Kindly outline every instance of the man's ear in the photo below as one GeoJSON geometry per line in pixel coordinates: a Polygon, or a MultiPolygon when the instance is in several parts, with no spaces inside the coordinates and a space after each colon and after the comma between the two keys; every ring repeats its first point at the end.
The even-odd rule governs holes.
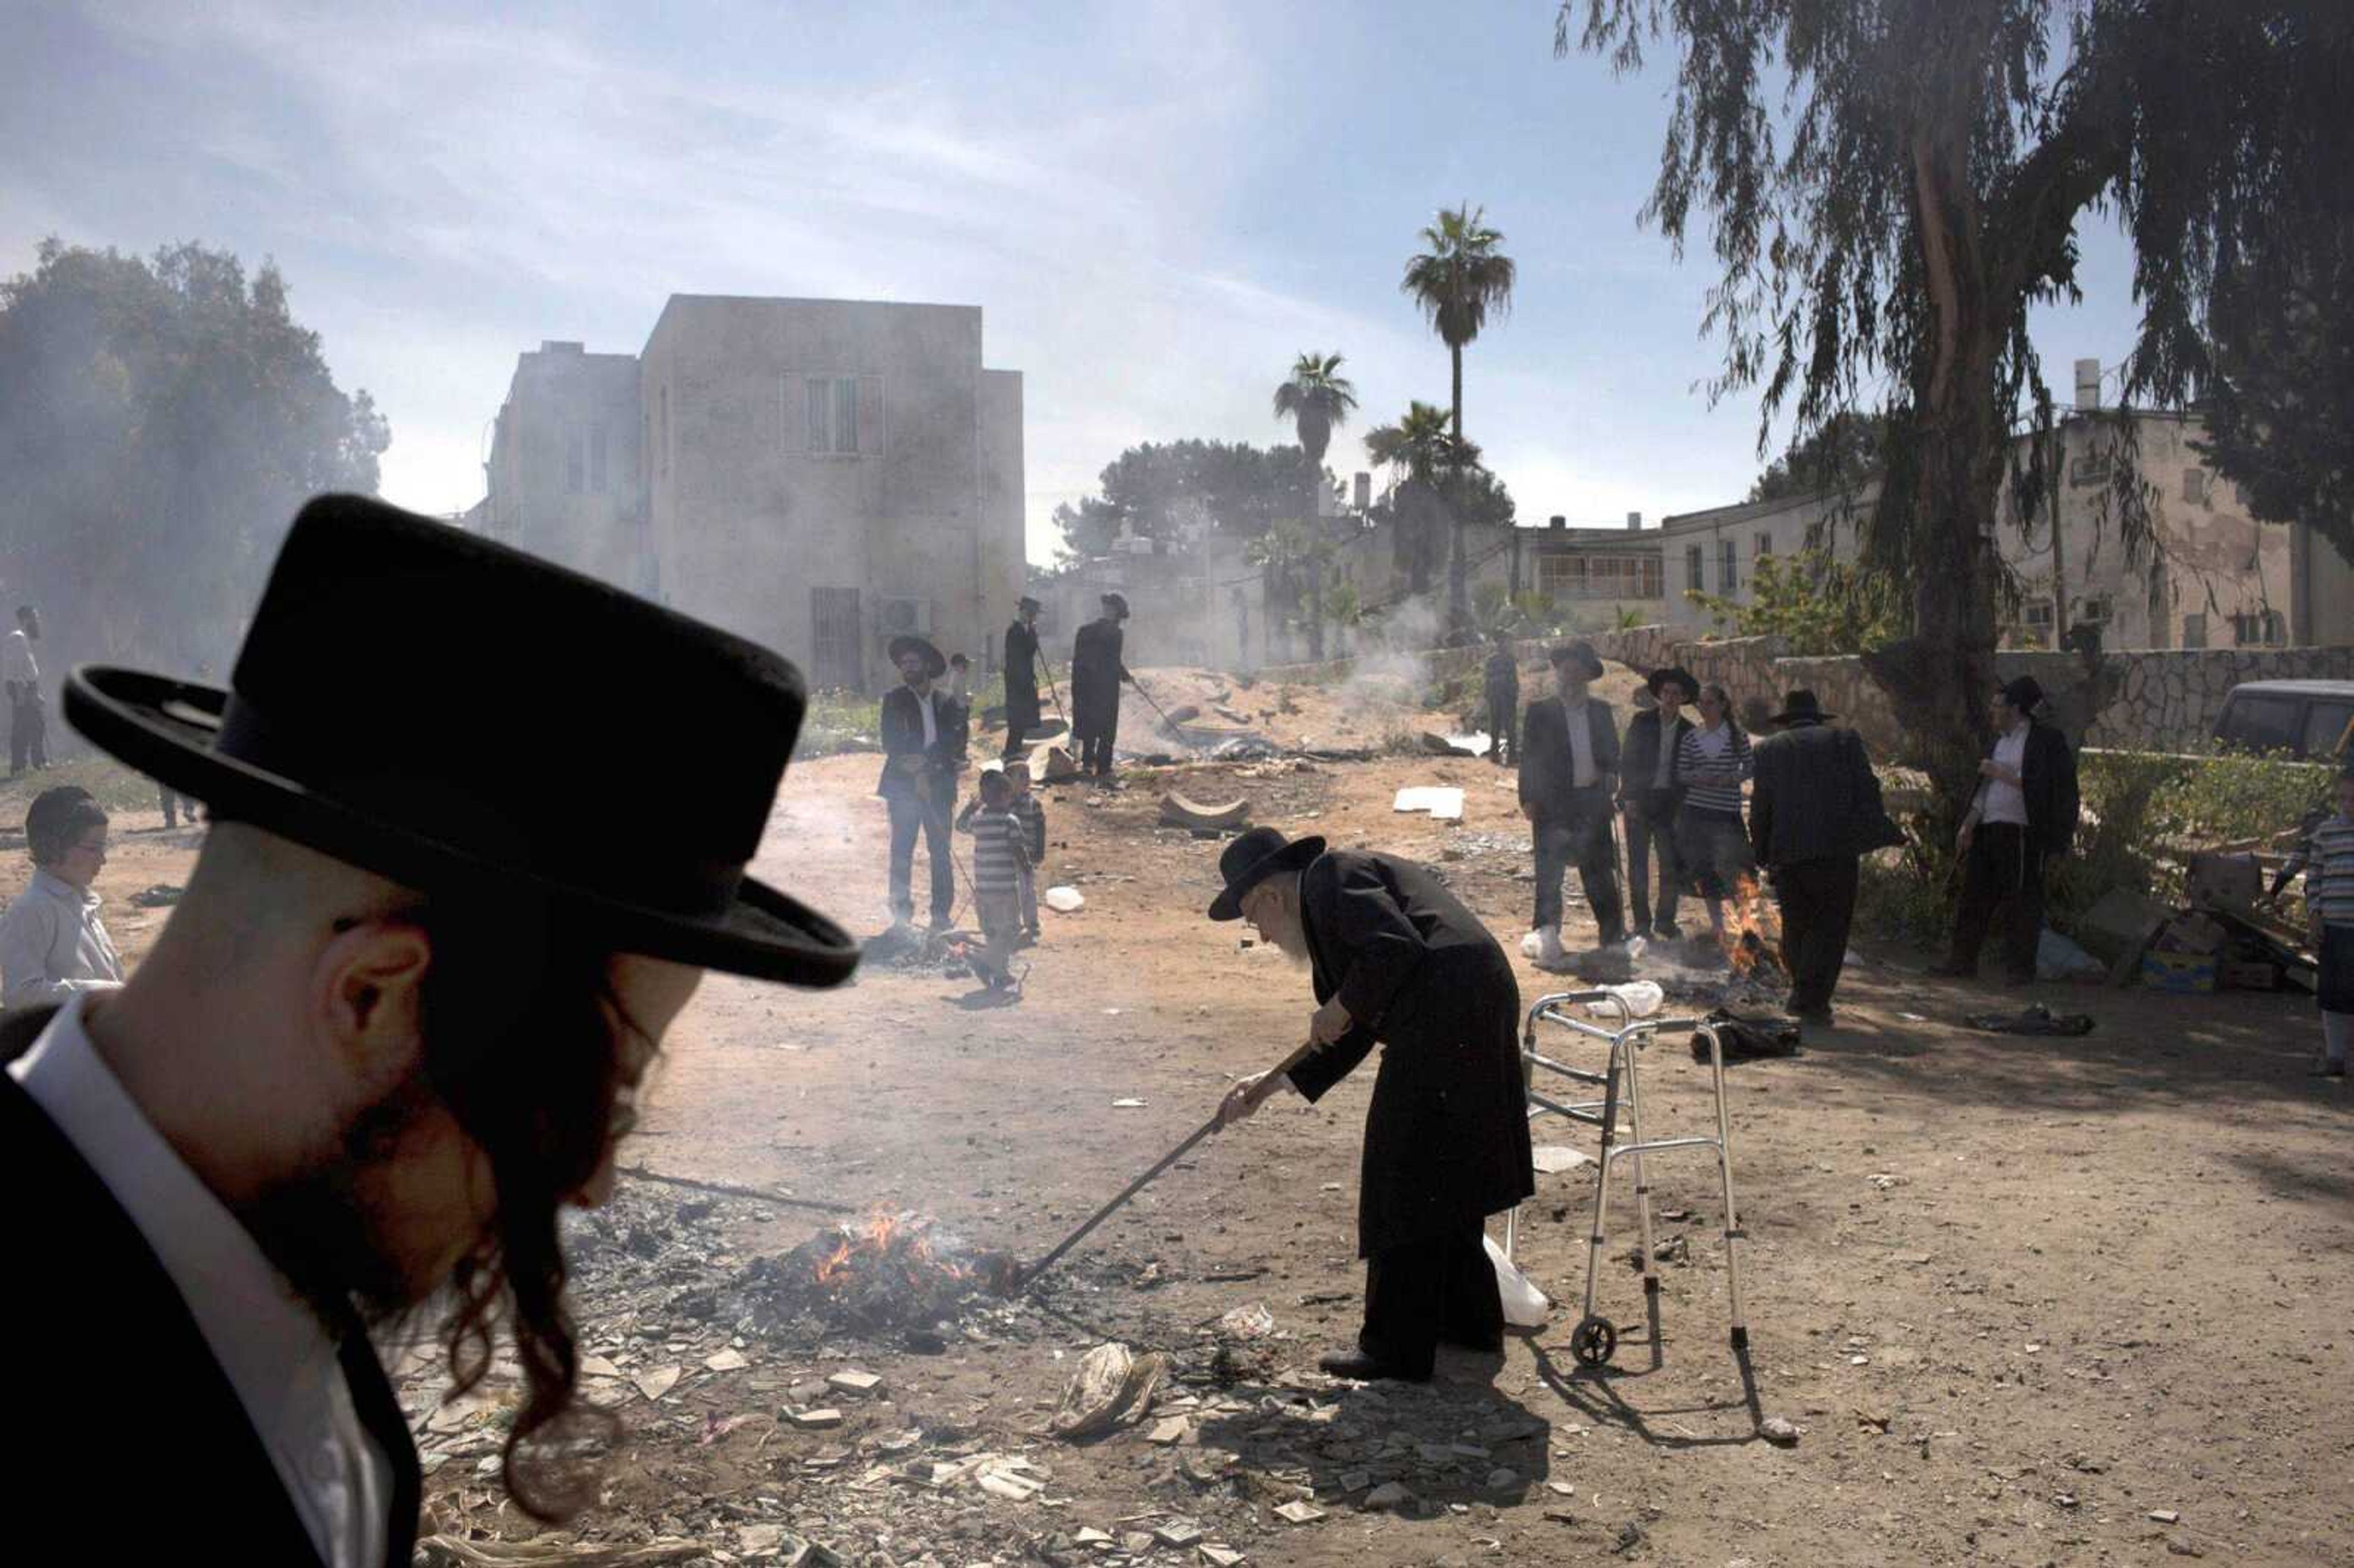
{"type": "Polygon", "coordinates": [[[423,929],[411,922],[367,919],[339,932],[322,952],[313,971],[313,1019],[346,1072],[371,1087],[396,1081],[414,1068],[421,1048],[421,987],[430,961],[430,942],[423,929]]]}

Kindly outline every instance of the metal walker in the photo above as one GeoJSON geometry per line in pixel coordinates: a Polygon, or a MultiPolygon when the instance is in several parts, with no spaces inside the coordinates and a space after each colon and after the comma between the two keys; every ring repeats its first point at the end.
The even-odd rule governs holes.
{"type": "MultiPolygon", "coordinates": [[[[1743,1239],[1735,1207],[1722,1043],[1715,1024],[1696,1019],[1635,1018],[1624,999],[1606,989],[1542,995],[1526,1012],[1522,1041],[1529,1119],[1553,1113],[1599,1128],[1599,1145],[1583,1311],[1570,1341],[1575,1359],[1590,1369],[1607,1365],[1617,1345],[1617,1328],[1596,1311],[1596,1293],[1605,1248],[1611,1166],[1622,1157],[1632,1160],[1640,1240],[1640,1263],[1647,1308],[1657,1344],[1660,1280],[1655,1267],[1653,1216],[1643,1158],[1675,1149],[1713,1148],[1721,1178],[1732,1346],[1740,1351],[1747,1344],[1735,1244],[1743,1239]],[[1707,1041],[1716,1113],[1716,1134],[1645,1140],[1640,1107],[1637,1054],[1662,1030],[1695,1032],[1707,1041]],[[1537,1050],[1537,1026],[1542,1020],[1607,1045],[1606,1064],[1598,1073],[1548,1059],[1537,1050]],[[1599,1101],[1560,1101],[1540,1092],[1535,1073],[1541,1069],[1579,1084],[1602,1086],[1599,1101]],[[1617,1027],[1610,1029],[1563,1011],[1569,1007],[1616,1008],[1617,1027]],[[1618,1120],[1623,1103],[1628,1140],[1620,1142],[1618,1120]]],[[[1516,1239],[1518,1210],[1507,1216],[1504,1252],[1511,1258],[1516,1239]]]]}

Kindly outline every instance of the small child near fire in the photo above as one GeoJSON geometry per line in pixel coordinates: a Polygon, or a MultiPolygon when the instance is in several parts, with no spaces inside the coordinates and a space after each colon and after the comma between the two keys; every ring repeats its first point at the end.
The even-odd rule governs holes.
{"type": "Polygon", "coordinates": [[[2323,1051],[2316,1071],[2340,1079],[2346,1075],[2349,1048],[2354,1048],[2354,767],[2338,775],[2334,787],[2336,813],[2314,828],[2308,840],[2306,894],[2311,932],[2318,961],[2317,1000],[2323,1024],[2323,1051]]]}
{"type": "Polygon", "coordinates": [[[1004,770],[1013,786],[1012,810],[1023,826],[1027,839],[1027,863],[1033,873],[1023,880],[1021,894],[1023,934],[1017,947],[1034,946],[1041,934],[1038,909],[1035,870],[1043,865],[1046,848],[1045,815],[1042,801],[1034,791],[1031,768],[1026,761],[1013,760],[1004,763],[1004,770]]]}
{"type": "Polygon", "coordinates": [[[973,960],[974,968],[992,991],[1015,989],[1010,962],[1020,933],[1023,887],[1031,880],[1024,828],[1011,808],[1014,788],[1001,765],[985,763],[979,778],[979,795],[960,811],[956,825],[973,839],[972,877],[976,906],[985,940],[973,960]]]}

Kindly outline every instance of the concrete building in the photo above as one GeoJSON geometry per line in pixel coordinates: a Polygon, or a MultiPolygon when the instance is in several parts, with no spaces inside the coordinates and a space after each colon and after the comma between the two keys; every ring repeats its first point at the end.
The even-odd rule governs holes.
{"type": "Polygon", "coordinates": [[[982,313],[976,307],[677,294],[666,303],[640,355],[586,355],[578,344],[550,344],[522,357],[493,447],[487,530],[769,645],[796,661],[814,686],[869,690],[889,680],[883,652],[891,635],[911,630],[991,668],[1024,578],[1022,376],[982,366],[982,313]]]}

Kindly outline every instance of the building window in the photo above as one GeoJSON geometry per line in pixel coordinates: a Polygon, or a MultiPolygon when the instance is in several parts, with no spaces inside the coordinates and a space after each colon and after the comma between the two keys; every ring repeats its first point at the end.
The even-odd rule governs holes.
{"type": "Polygon", "coordinates": [[[2284,619],[2277,610],[2266,609],[2235,614],[2232,618],[2235,644],[2241,646],[2280,646],[2285,643],[2284,619]]]}
{"type": "Polygon", "coordinates": [[[1774,551],[1771,533],[1760,532],[1755,535],[1753,541],[1753,558],[1760,558],[1772,556],[1774,551]]]}
{"type": "Polygon", "coordinates": [[[2188,651],[2207,648],[2206,615],[2202,612],[2184,615],[2182,622],[2182,647],[2188,651]]]}
{"type": "Polygon", "coordinates": [[[1641,585],[1643,589],[1638,597],[1649,599],[1658,599],[1663,598],[1663,561],[1658,554],[1648,554],[1642,557],[1641,585]]]}
{"type": "Polygon", "coordinates": [[[2078,622],[2105,624],[2112,619],[2111,600],[2105,596],[2084,597],[2078,600],[2074,618],[2078,622]]]}
{"type": "Polygon", "coordinates": [[[1703,552],[1702,546],[1695,545],[1687,547],[1685,561],[1689,591],[1697,592],[1704,591],[1703,570],[1703,552]]]}
{"type": "Polygon", "coordinates": [[[1726,539],[1720,542],[1719,553],[1720,595],[1729,596],[1737,591],[1738,579],[1737,573],[1736,547],[1734,541],[1726,539]]]}
{"type": "Polygon", "coordinates": [[[594,493],[606,493],[609,488],[609,439],[607,426],[600,423],[590,426],[588,435],[588,488],[594,493]]]}
{"type": "Polygon", "coordinates": [[[807,450],[812,454],[854,455],[860,451],[858,423],[858,382],[855,376],[808,376],[804,381],[807,450]]]}
{"type": "Polygon", "coordinates": [[[2112,476],[2112,463],[2109,455],[2104,454],[2085,454],[2071,460],[2068,468],[2068,483],[2073,488],[2108,484],[2112,476]]]}
{"type": "Polygon", "coordinates": [[[2052,600],[2035,600],[2023,604],[2021,620],[2025,629],[2041,639],[2048,640],[2054,624],[2054,606],[2052,600]]]}
{"type": "Polygon", "coordinates": [[[1539,594],[1553,602],[1586,598],[1586,562],[1584,557],[1565,553],[1548,553],[1537,558],[1537,584],[1539,594]]]}
{"type": "Polygon", "coordinates": [[[2203,504],[2209,500],[2209,473],[2201,468],[2189,468],[2184,471],[2182,478],[2182,499],[2189,503],[2203,504]]]}
{"type": "Polygon", "coordinates": [[[568,493],[580,493],[584,488],[584,445],[582,433],[577,429],[567,430],[566,437],[565,487],[568,493]]]}

